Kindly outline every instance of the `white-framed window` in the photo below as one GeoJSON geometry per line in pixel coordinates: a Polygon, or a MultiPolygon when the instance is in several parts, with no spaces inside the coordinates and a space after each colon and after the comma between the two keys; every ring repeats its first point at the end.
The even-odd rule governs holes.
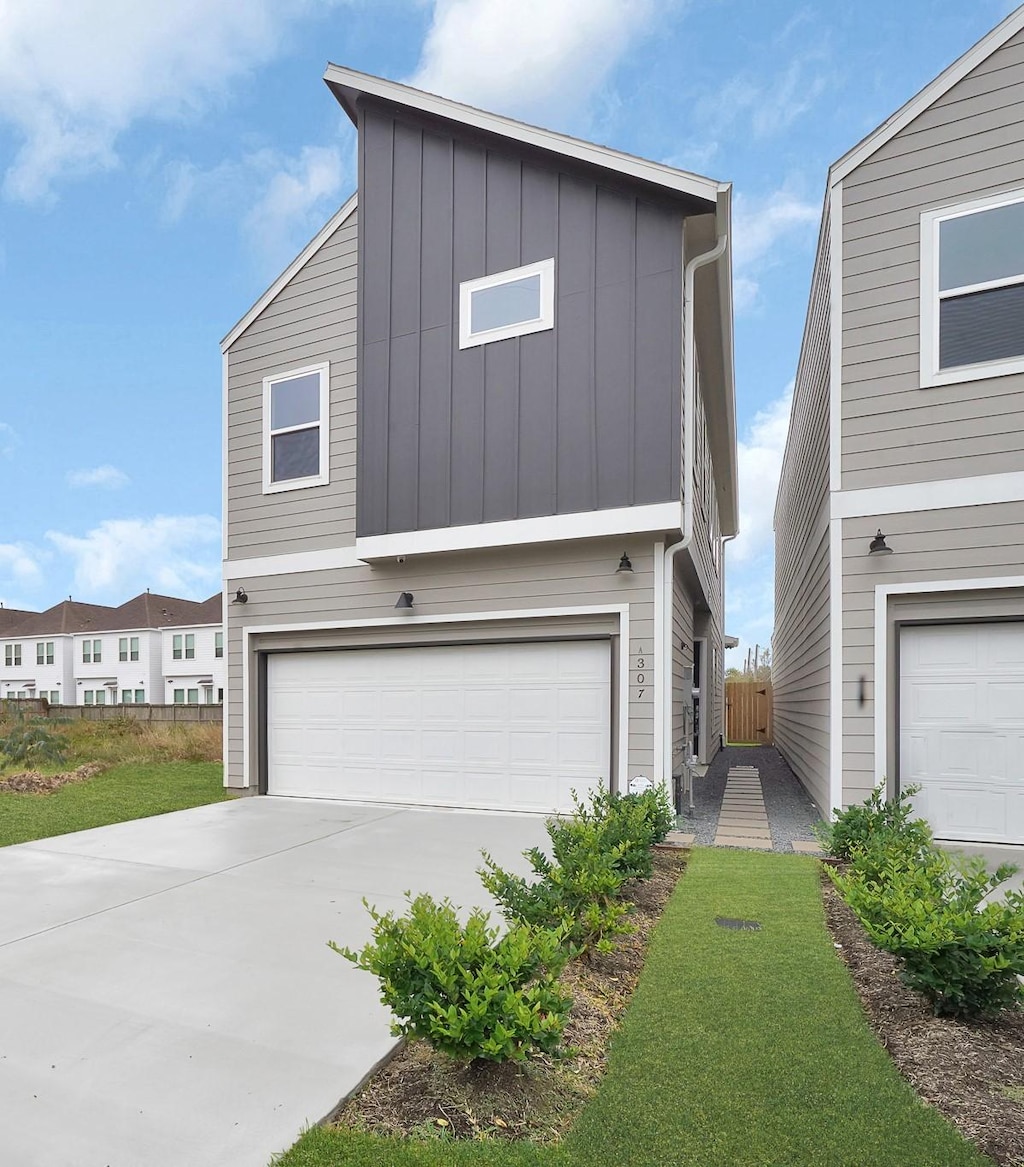
{"type": "Polygon", "coordinates": [[[145,689],[136,689],[134,692],[134,703],[139,704],[146,702],[145,689]]]}
{"type": "Polygon", "coordinates": [[[220,659],[224,657],[224,636],[223,631],[215,631],[215,658],[220,659]]]}
{"type": "Polygon", "coordinates": [[[36,659],[37,665],[42,665],[46,664],[51,665],[54,663],[54,642],[38,642],[36,645],[36,659]]]}
{"type": "Polygon", "coordinates": [[[119,639],[119,661],[123,662],[139,660],[139,653],[140,637],[123,637],[119,639]]]}
{"type": "Polygon", "coordinates": [[[268,493],[328,484],[329,478],[329,362],[263,379],[263,492],[268,493]]]}
{"type": "Polygon", "coordinates": [[[83,701],[85,705],[92,705],[94,702],[94,690],[85,690],[83,693],[83,701]]]}
{"type": "Polygon", "coordinates": [[[213,686],[203,686],[203,702],[206,704],[213,704],[213,686]]]}
{"type": "Polygon", "coordinates": [[[121,690],[121,704],[129,704],[133,703],[133,690],[127,689],[121,690]]]}
{"type": "Polygon", "coordinates": [[[82,642],[82,663],[101,663],[102,659],[102,641],[99,639],[91,640],[87,639],[82,642]]]}
{"type": "Polygon", "coordinates": [[[19,644],[6,644],[4,657],[5,665],[10,667],[21,666],[22,662],[22,646],[19,644]]]}
{"type": "Polygon", "coordinates": [[[199,704],[199,692],[198,688],[189,688],[187,691],[187,704],[199,704]]]}
{"type": "Polygon", "coordinates": [[[510,270],[462,282],[460,288],[459,348],[463,349],[496,341],[554,328],[554,306],[555,260],[551,258],[510,270]]]}
{"type": "Polygon", "coordinates": [[[89,705],[106,705],[106,691],[102,689],[98,690],[85,690],[83,694],[84,704],[89,705]]]}
{"type": "Polygon", "coordinates": [[[195,659],[195,634],[174,634],[172,644],[172,656],[174,660],[189,659],[195,659]]]}
{"type": "Polygon", "coordinates": [[[954,383],[1024,371],[1024,191],[1016,191],[921,213],[920,303],[922,387],[954,383]]]}
{"type": "Polygon", "coordinates": [[[182,688],[173,690],[173,704],[185,704],[185,690],[182,688]]]}
{"type": "Polygon", "coordinates": [[[224,688],[217,688],[217,704],[223,704],[224,698],[224,688]]]}

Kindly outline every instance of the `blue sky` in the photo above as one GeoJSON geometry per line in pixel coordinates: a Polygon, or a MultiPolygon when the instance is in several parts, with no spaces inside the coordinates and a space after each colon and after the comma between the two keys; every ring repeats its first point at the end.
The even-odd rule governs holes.
{"type": "Polygon", "coordinates": [[[328,59],[735,183],[736,352],[743,533],[728,553],[728,629],[748,643],[769,641],[772,619],[771,517],[827,167],[1014,8],[1007,0],[867,0],[857,5],[748,0],[167,0],[158,5],[129,0],[7,0],[0,24],[0,339],[4,356],[0,411],[0,602],[42,608],[65,597],[115,604],[146,588],[199,598],[218,589],[220,570],[220,338],[348,195],[355,183],[353,130],[320,78],[328,59]]]}

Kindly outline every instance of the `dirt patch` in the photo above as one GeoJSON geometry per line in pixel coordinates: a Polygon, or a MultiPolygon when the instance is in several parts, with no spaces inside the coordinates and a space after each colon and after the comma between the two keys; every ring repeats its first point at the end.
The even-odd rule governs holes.
{"type": "Polygon", "coordinates": [[[870,1024],[897,1067],[921,1097],[951,1120],[963,1135],[997,1163],[1012,1167],[1024,1164],[1024,1012],[1008,1012],[994,1022],[972,1024],[934,1016],[925,998],[900,982],[897,958],[875,947],[827,877],[823,875],[823,892],[826,920],[840,955],[849,969],[870,1024]]]}
{"type": "Polygon", "coordinates": [[[574,1002],[562,1045],[570,1052],[561,1058],[536,1057],[522,1067],[484,1063],[457,1064],[420,1041],[405,1042],[354,1098],[342,1103],[329,1122],[386,1135],[453,1136],[459,1138],[528,1138],[539,1143],[559,1142],[605,1073],[608,1042],[637,984],[652,932],[684,868],[687,852],[656,852],[652,879],[627,883],[624,896],[633,904],[634,933],[622,938],[615,954],[595,957],[591,963],[572,962],[559,979],[571,990],[574,1002]]]}
{"type": "Polygon", "coordinates": [[[107,768],[104,764],[90,763],[78,767],[73,770],[56,774],[45,775],[37,771],[28,771],[0,777],[0,792],[26,793],[35,794],[52,792],[70,783],[83,781],[97,775],[107,768]]]}

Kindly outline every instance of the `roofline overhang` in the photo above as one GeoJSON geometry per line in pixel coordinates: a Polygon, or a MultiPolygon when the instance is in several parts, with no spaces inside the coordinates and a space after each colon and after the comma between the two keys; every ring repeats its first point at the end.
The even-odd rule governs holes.
{"type": "Polygon", "coordinates": [[[452,123],[460,124],[556,156],[573,159],[653,186],[703,204],[695,213],[715,211],[720,190],[725,185],[719,181],[490,112],[399,83],[329,63],[323,78],[353,123],[357,125],[359,100],[364,95],[452,123]]]}

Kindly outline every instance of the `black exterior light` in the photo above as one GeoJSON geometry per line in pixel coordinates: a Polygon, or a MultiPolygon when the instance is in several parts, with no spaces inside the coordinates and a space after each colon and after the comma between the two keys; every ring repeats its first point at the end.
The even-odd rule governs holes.
{"type": "Polygon", "coordinates": [[[397,601],[394,606],[396,609],[407,610],[413,608],[414,597],[412,593],[405,591],[400,593],[397,601]]]}
{"type": "Polygon", "coordinates": [[[628,555],[624,552],[621,557],[617,568],[616,569],[616,573],[633,573],[633,567],[628,555]]]}
{"type": "Polygon", "coordinates": [[[235,598],[230,602],[240,604],[246,604],[249,598],[243,586],[240,586],[236,591],[235,598]]]}
{"type": "Polygon", "coordinates": [[[876,535],[871,541],[869,551],[869,555],[887,555],[892,554],[892,549],[887,546],[884,535],[879,528],[876,535]]]}

